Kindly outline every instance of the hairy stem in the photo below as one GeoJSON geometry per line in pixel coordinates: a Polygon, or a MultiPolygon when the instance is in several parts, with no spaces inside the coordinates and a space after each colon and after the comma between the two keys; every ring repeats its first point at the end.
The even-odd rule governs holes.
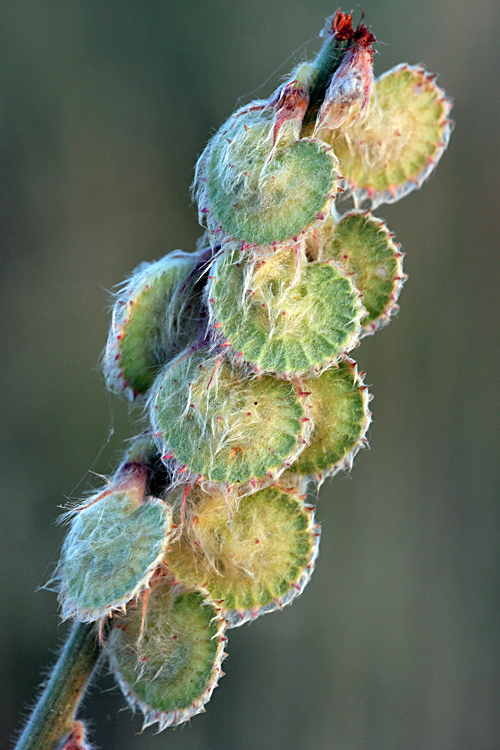
{"type": "Polygon", "coordinates": [[[14,750],[55,750],[64,737],[70,732],[77,708],[90,678],[99,658],[100,648],[94,623],[84,623],[76,622],[72,629],[34,710],[14,750]]]}
{"type": "Polygon", "coordinates": [[[309,105],[302,123],[302,128],[301,137],[305,137],[311,135],[316,120],[317,114],[320,108],[333,75],[339,66],[346,49],[350,46],[350,41],[338,41],[334,35],[326,40],[317,57],[314,63],[316,71],[314,84],[310,93],[310,98],[309,105]]]}

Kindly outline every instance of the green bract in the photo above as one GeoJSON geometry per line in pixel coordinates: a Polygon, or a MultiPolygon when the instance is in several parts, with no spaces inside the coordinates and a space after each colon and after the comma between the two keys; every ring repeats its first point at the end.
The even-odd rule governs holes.
{"type": "Polygon", "coordinates": [[[88,506],[75,510],[70,529],[64,543],[59,570],[61,585],[61,599],[63,618],[75,616],[82,621],[94,621],[116,609],[121,607],[146,588],[153,573],[161,561],[170,537],[172,517],[169,506],[157,498],[148,498],[143,502],[139,493],[132,488],[106,490],[90,500],[88,506]]]}
{"type": "Polygon", "coordinates": [[[126,615],[118,618],[109,643],[109,653],[112,667],[124,694],[131,707],[139,707],[144,715],[144,727],[158,722],[159,730],[185,721],[201,711],[211,695],[221,674],[220,664],[225,655],[223,651],[225,623],[213,602],[202,591],[185,591],[167,582],[160,583],[151,590],[145,610],[141,601],[129,608],[126,615]]]}
{"type": "Polygon", "coordinates": [[[218,492],[204,493],[196,487],[191,496],[191,504],[186,533],[172,546],[165,559],[166,565],[179,581],[188,586],[203,585],[214,599],[220,602],[224,616],[233,627],[291,602],[303,589],[309,580],[313,570],[319,542],[319,527],[314,523],[311,505],[306,507],[300,498],[277,487],[269,487],[240,499],[218,492]]]}
{"type": "MultiPolygon", "coordinates": [[[[281,127],[277,147],[273,151],[273,108],[257,104],[258,111],[251,111],[252,105],[232,116],[211,141],[200,161],[197,178],[198,201],[213,232],[221,230],[227,237],[264,245],[282,242],[304,232],[316,223],[328,206],[337,189],[337,160],[331,148],[321,141],[309,138],[296,141],[296,130],[294,120],[281,127]]],[[[213,242],[219,241],[216,233],[213,242]]]]}
{"type": "Polygon", "coordinates": [[[297,388],[292,384],[267,376],[259,378],[248,374],[230,361],[203,351],[184,355],[157,378],[152,393],[150,407],[154,430],[159,446],[165,457],[172,455],[182,467],[211,481],[237,483],[278,473],[294,460],[304,446],[304,437],[310,428],[308,422],[304,423],[305,409],[301,402],[297,388]]]}
{"type": "Polygon", "coordinates": [[[124,285],[118,296],[113,309],[113,320],[104,356],[103,367],[108,387],[112,390],[125,393],[130,400],[147,392],[153,383],[160,369],[188,345],[195,337],[200,326],[201,308],[200,283],[204,254],[199,252],[190,254],[179,251],[174,251],[155,263],[142,264],[124,285]]]}
{"type": "Polygon", "coordinates": [[[299,374],[333,361],[358,343],[360,328],[360,321],[364,311],[358,298],[359,294],[348,277],[331,262],[308,263],[293,250],[286,247],[270,257],[246,262],[238,251],[221,255],[214,268],[209,294],[213,317],[217,320],[223,337],[259,370],[267,372],[299,374]]]}

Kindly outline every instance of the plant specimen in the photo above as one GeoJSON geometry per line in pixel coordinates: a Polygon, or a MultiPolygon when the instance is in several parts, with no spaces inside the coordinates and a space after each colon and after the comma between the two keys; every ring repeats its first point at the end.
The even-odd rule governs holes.
{"type": "Polygon", "coordinates": [[[326,478],[350,469],[356,452],[367,444],[370,396],[351,354],[360,341],[391,321],[404,280],[401,249],[382,220],[370,212],[381,204],[394,202],[422,184],[439,161],[451,133],[450,101],[422,66],[400,65],[374,80],[372,63],[374,35],[340,10],[325,22],[323,47],[315,60],[300,64],[269,99],[252,102],[236,111],[211,139],[198,161],[193,191],[205,232],[193,253],[175,251],[156,262],[142,264],[116,293],[110,332],[102,362],[107,388],[144,408],[143,432],[131,441],[123,461],[106,485],[65,514],[69,527],[56,574],[63,618],[74,620],[73,630],[38,704],[19,741],[18,748],[82,750],[86,745],[84,726],[74,718],[79,699],[100,655],[107,658],[129,705],[142,711],[145,725],[174,726],[203,710],[222,673],[228,630],[291,603],[305,588],[314,570],[321,533],[307,496],[326,478]]]}

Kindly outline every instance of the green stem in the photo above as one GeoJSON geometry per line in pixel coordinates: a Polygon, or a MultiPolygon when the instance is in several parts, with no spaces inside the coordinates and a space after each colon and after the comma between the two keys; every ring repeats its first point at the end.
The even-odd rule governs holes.
{"type": "Polygon", "coordinates": [[[302,125],[301,138],[310,135],[314,127],[318,111],[323,101],[332,77],[339,66],[343,56],[346,51],[351,44],[351,41],[338,41],[334,36],[330,36],[324,43],[314,63],[316,70],[315,81],[310,93],[309,105],[303,120],[302,125]]]}
{"type": "Polygon", "coordinates": [[[100,648],[94,623],[84,623],[76,622],[72,629],[34,710],[14,750],[55,750],[71,729],[75,714],[88,682],[97,663],[100,652],[100,648]]]}

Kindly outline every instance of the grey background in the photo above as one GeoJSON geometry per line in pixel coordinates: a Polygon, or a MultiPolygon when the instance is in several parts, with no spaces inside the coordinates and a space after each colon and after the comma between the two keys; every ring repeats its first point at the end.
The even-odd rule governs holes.
{"type": "MultiPolygon", "coordinates": [[[[323,531],[318,567],[304,596],[289,609],[231,633],[226,673],[205,714],[186,727],[157,736],[132,719],[108,676],[100,679],[85,703],[95,744],[104,750],[202,749],[375,750],[489,750],[500,747],[499,504],[498,436],[499,392],[499,109],[498,82],[500,7],[497,2],[365,0],[366,19],[379,40],[375,64],[378,75],[399,62],[425,63],[456,102],[453,114],[457,124],[448,153],[426,187],[394,206],[378,208],[406,251],[405,270],[411,276],[401,296],[401,314],[354,353],[374,392],[371,450],[360,453],[351,476],[337,478],[322,489],[318,509],[323,531]]],[[[97,362],[106,338],[108,291],[140,261],[156,259],[173,248],[192,249],[200,232],[189,194],[195,160],[208,138],[239,103],[269,94],[297,61],[318,51],[317,32],[336,7],[323,0],[237,3],[212,0],[120,0],[4,0],[0,6],[1,270],[1,533],[0,747],[6,747],[66,629],[58,623],[56,595],[36,589],[48,579],[64,533],[55,523],[59,505],[100,483],[91,472],[109,473],[134,422],[125,404],[105,393],[97,362]]]]}

